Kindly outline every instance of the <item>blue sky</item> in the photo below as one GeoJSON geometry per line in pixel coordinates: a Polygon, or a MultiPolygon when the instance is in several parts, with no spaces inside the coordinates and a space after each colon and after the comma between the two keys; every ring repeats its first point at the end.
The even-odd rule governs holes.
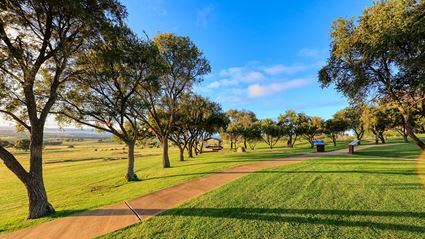
{"type": "MultiPolygon", "coordinates": [[[[195,91],[215,101],[220,102],[224,110],[233,109],[246,109],[254,111],[259,118],[275,118],[289,108],[312,115],[330,118],[336,111],[348,105],[346,99],[332,88],[321,89],[317,81],[317,72],[325,62],[328,55],[330,42],[329,34],[332,21],[340,17],[359,16],[364,8],[372,4],[372,0],[281,0],[257,1],[225,0],[219,1],[199,0],[122,0],[128,11],[128,25],[140,36],[147,34],[151,39],[159,32],[173,32],[179,35],[189,36],[208,58],[212,67],[212,73],[206,76],[203,83],[196,86],[195,91]]],[[[51,116],[49,117],[46,127],[58,127],[51,116]]],[[[3,120],[0,115],[0,126],[11,126],[12,122],[3,120]]]]}
{"type": "Polygon", "coordinates": [[[212,67],[212,73],[205,77],[204,82],[194,88],[196,92],[222,104],[224,110],[233,109],[248,109],[254,111],[259,118],[275,118],[287,109],[292,109],[312,115],[329,118],[338,110],[347,105],[346,99],[332,88],[322,90],[317,82],[317,71],[325,62],[328,55],[330,42],[329,34],[332,21],[340,17],[359,16],[364,8],[372,4],[372,0],[309,0],[249,1],[167,0],[124,0],[124,4],[128,10],[128,24],[138,35],[147,34],[150,38],[161,32],[173,32],[179,35],[189,36],[208,58],[212,67]]]}

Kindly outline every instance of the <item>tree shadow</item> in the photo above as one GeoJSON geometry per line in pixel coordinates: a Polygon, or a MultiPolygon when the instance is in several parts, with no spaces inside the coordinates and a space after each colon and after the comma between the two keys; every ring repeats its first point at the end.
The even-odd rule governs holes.
{"type": "Polygon", "coordinates": [[[425,232],[425,226],[421,226],[396,223],[384,223],[367,220],[368,219],[353,221],[348,217],[355,216],[393,217],[402,217],[421,219],[425,219],[425,212],[391,211],[374,211],[352,210],[331,210],[309,209],[291,209],[269,208],[178,208],[163,212],[158,216],[171,216],[194,217],[227,218],[257,221],[255,220],[274,222],[282,222],[308,224],[314,224],[327,225],[341,227],[355,227],[374,228],[384,230],[391,230],[411,232],[425,232]],[[344,216],[346,220],[330,218],[331,216],[335,216],[339,217],[344,216]]]}

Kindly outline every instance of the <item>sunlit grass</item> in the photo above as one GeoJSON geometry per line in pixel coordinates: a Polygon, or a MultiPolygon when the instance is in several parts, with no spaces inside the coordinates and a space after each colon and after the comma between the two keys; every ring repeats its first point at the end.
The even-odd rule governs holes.
{"type": "Polygon", "coordinates": [[[152,219],[108,235],[104,238],[312,238],[425,238],[425,189],[418,174],[422,176],[423,172],[417,172],[416,158],[420,151],[407,144],[402,144],[394,148],[390,146],[383,147],[380,155],[377,148],[359,151],[363,156],[338,156],[314,159],[296,164],[276,167],[251,174],[200,197],[175,209],[167,211],[152,219]],[[393,159],[399,155],[413,160],[401,160],[393,159]]]}
{"type": "MultiPolygon", "coordinates": [[[[65,216],[73,213],[106,205],[132,198],[214,172],[239,165],[262,160],[271,160],[312,151],[306,143],[299,143],[295,149],[284,148],[281,143],[275,150],[269,150],[265,144],[259,144],[257,149],[243,154],[232,152],[226,148],[224,152],[214,153],[206,153],[184,162],[179,162],[176,149],[172,147],[170,152],[172,169],[162,169],[160,150],[156,148],[136,149],[136,173],[142,181],[129,183],[124,180],[127,164],[127,160],[110,160],[126,157],[125,146],[111,142],[83,141],[85,142],[67,142],[59,146],[46,146],[44,153],[44,162],[51,162],[65,160],[77,160],[77,162],[65,162],[44,164],[45,182],[48,194],[49,200],[58,212],[50,217],[34,220],[25,220],[27,209],[27,195],[23,185],[4,165],[0,165],[0,220],[0,232],[9,231],[65,216]],[[72,144],[75,148],[67,148],[72,144]]],[[[12,150],[25,167],[28,167],[28,152],[12,150]]],[[[346,148],[346,142],[339,142],[337,147],[329,146],[327,150],[346,148]]]]}

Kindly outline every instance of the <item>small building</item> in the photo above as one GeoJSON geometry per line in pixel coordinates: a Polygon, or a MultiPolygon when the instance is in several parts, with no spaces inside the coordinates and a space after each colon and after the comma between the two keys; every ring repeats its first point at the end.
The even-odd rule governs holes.
{"type": "Polygon", "coordinates": [[[204,144],[205,152],[217,152],[223,149],[222,145],[221,147],[222,140],[218,138],[211,137],[206,139],[205,139],[203,143],[204,144]]]}

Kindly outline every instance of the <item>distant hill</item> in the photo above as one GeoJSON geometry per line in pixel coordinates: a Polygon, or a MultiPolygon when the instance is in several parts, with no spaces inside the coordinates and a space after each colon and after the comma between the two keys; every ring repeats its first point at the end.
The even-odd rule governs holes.
{"type": "MultiPolygon", "coordinates": [[[[46,128],[44,134],[46,138],[110,138],[112,134],[106,133],[100,133],[92,129],[88,129],[66,128],[62,129],[54,128],[46,128]]],[[[3,137],[24,138],[29,136],[27,132],[17,133],[15,129],[16,128],[4,126],[0,126],[0,138],[3,137]]]]}

